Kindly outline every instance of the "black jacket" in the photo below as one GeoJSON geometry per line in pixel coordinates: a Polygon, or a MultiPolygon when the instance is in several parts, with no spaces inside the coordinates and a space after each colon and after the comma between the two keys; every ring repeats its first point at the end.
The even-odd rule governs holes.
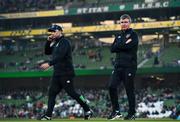
{"type": "Polygon", "coordinates": [[[55,40],[54,43],[50,41],[47,41],[45,45],[45,54],[47,55],[51,55],[52,53],[52,60],[49,61],[49,65],[52,66],[53,66],[54,70],[54,74],[52,75],[57,76],[61,76],[74,77],[74,70],[72,62],[72,51],[70,42],[62,36],[63,37],[59,37],[61,38],[55,40]]]}
{"type": "Polygon", "coordinates": [[[116,35],[115,39],[111,47],[111,51],[112,53],[116,53],[115,66],[115,68],[122,67],[137,68],[137,57],[138,41],[138,37],[136,33],[130,28],[131,29],[129,29],[125,31],[121,31],[120,33],[116,35]]]}

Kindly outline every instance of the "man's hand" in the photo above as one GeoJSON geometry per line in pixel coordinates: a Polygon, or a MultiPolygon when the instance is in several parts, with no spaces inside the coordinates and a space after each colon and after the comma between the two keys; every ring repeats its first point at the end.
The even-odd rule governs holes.
{"type": "Polygon", "coordinates": [[[49,41],[53,41],[54,39],[51,35],[47,37],[48,42],[49,41]]]}
{"type": "Polygon", "coordinates": [[[127,44],[131,42],[133,40],[131,38],[129,39],[125,42],[127,44]]]}
{"type": "Polygon", "coordinates": [[[41,64],[40,68],[44,70],[46,70],[51,66],[47,63],[42,63],[44,64],[41,64]]]}

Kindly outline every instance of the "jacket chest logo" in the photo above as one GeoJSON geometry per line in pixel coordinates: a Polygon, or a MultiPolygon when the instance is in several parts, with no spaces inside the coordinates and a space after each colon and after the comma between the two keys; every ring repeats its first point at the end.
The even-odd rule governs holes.
{"type": "Polygon", "coordinates": [[[118,39],[122,38],[120,37],[122,36],[118,36],[118,39]]]}
{"type": "Polygon", "coordinates": [[[132,35],[128,34],[127,33],[126,38],[128,38],[132,35]]]}

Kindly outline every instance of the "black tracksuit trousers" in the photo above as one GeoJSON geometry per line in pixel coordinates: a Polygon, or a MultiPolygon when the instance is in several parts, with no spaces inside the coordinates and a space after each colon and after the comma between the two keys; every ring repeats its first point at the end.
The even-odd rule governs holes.
{"type": "Polygon", "coordinates": [[[58,93],[63,89],[67,92],[69,96],[70,96],[74,99],[83,107],[84,111],[88,111],[90,110],[88,105],[87,104],[85,99],[75,91],[72,78],[70,79],[67,77],[53,76],[53,78],[52,78],[49,90],[48,97],[48,108],[46,114],[46,115],[50,117],[52,116],[52,112],[55,104],[55,100],[58,93]]]}
{"type": "Polygon", "coordinates": [[[115,69],[112,74],[111,79],[109,83],[109,92],[110,96],[113,109],[113,111],[118,111],[119,109],[118,98],[118,94],[117,89],[121,82],[123,82],[123,84],[125,88],[128,100],[129,105],[129,109],[128,113],[130,114],[134,114],[135,112],[135,101],[134,84],[134,79],[136,71],[136,69],[130,68],[125,68],[121,67],[119,68],[115,68],[115,69]]]}

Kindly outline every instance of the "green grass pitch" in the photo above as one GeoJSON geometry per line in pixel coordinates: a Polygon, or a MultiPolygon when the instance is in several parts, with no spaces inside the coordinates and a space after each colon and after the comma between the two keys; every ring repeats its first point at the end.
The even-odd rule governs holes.
{"type": "MultiPolygon", "coordinates": [[[[93,118],[89,120],[77,119],[72,119],[74,120],[68,119],[53,119],[49,121],[45,121],[48,122],[178,122],[177,120],[167,119],[139,119],[139,118],[135,120],[131,120],[131,121],[119,119],[117,120],[110,120],[98,118],[93,118]]],[[[38,120],[32,119],[0,119],[0,122],[43,122],[38,120]]]]}

